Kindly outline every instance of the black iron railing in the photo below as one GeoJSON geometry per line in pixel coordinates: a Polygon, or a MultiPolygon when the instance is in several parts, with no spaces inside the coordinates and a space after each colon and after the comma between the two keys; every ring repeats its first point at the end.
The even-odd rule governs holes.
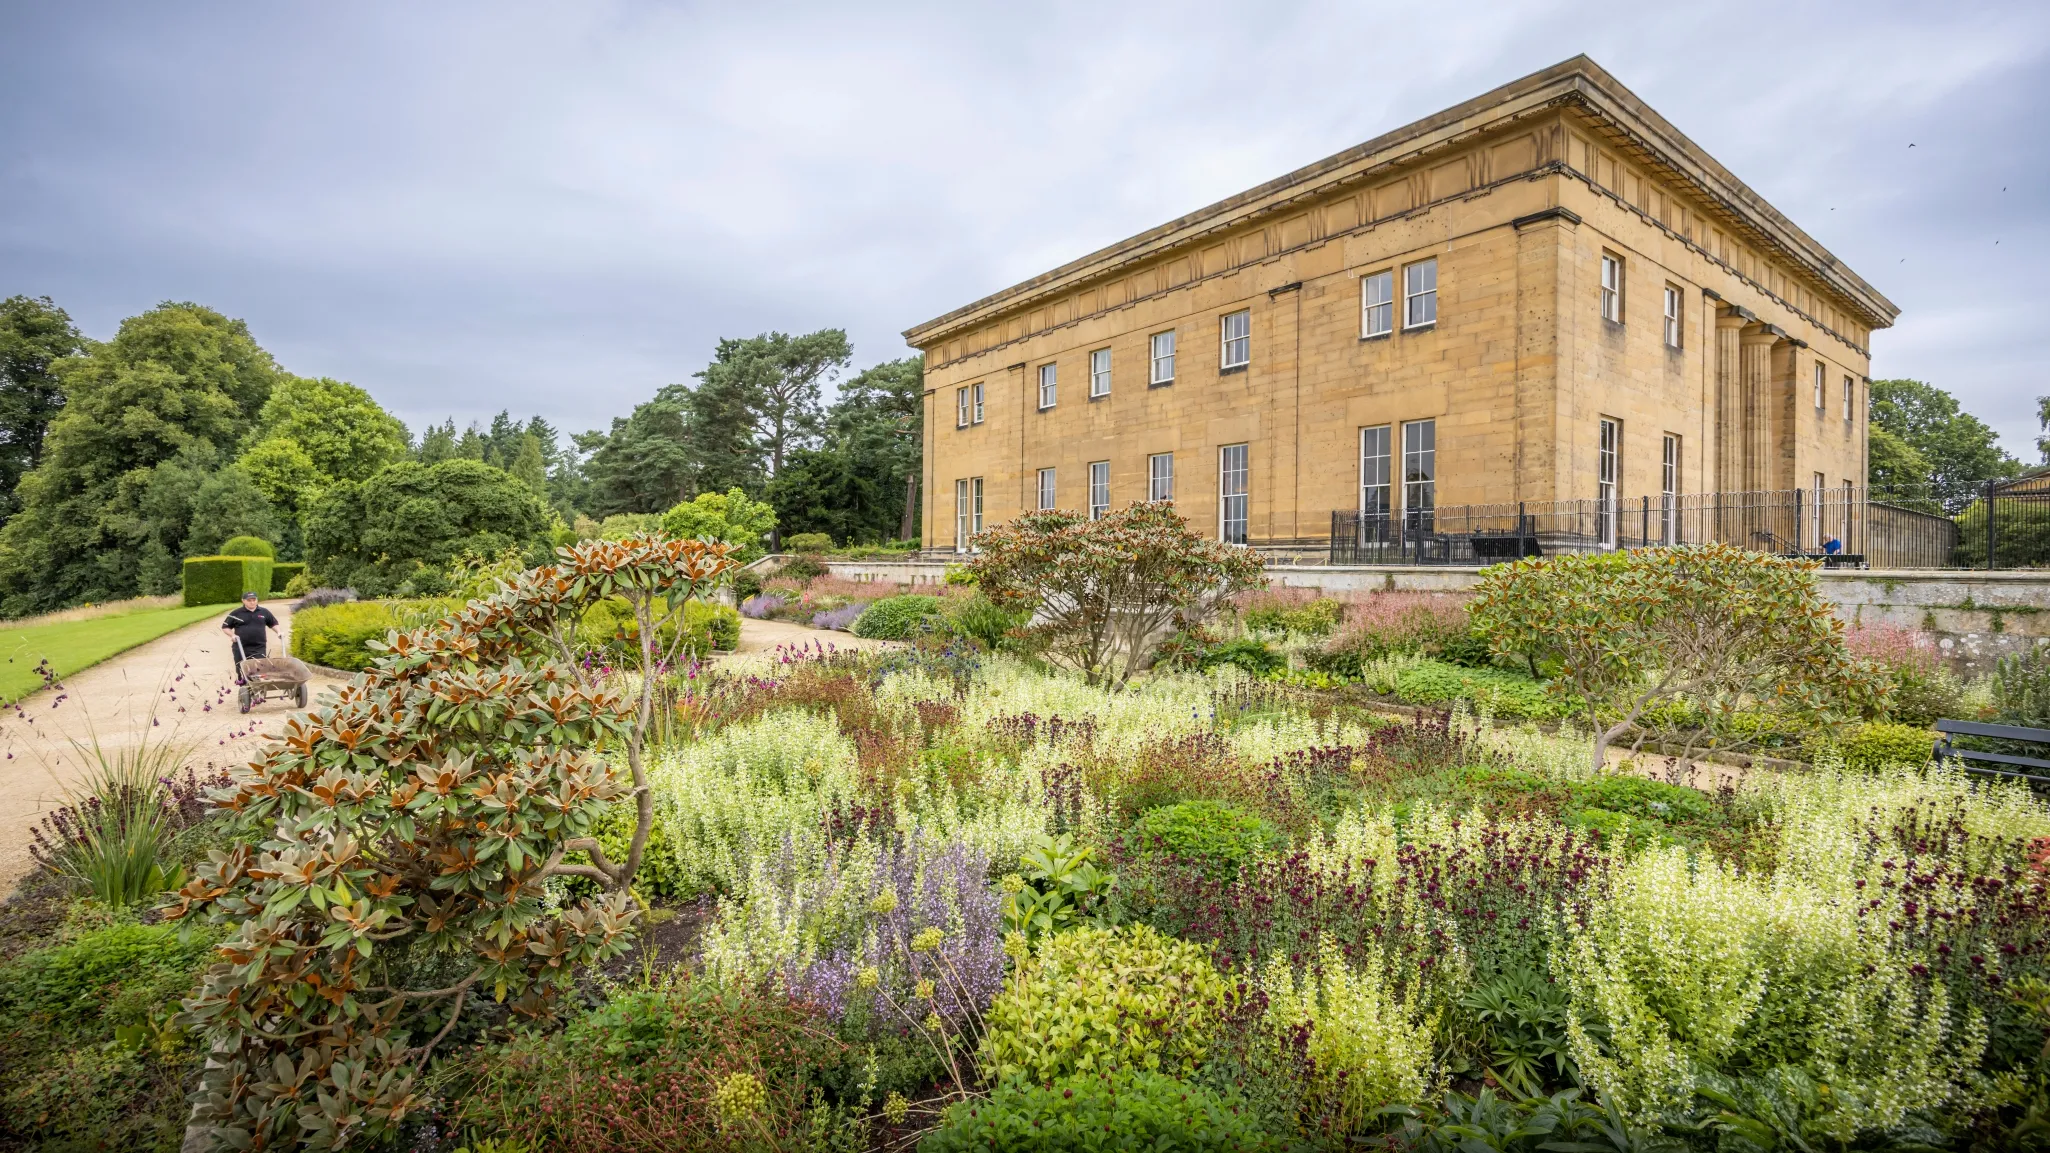
{"type": "Polygon", "coordinates": [[[1338,565],[1393,564],[1483,565],[1525,556],[1721,541],[1776,554],[1812,557],[1831,567],[1886,568],[2009,568],[2050,566],[2050,469],[2043,474],[1987,484],[1968,497],[1925,489],[1820,488],[1670,496],[1439,506],[1426,510],[1372,515],[1346,509],[1333,512],[1328,561],[1338,565]]]}

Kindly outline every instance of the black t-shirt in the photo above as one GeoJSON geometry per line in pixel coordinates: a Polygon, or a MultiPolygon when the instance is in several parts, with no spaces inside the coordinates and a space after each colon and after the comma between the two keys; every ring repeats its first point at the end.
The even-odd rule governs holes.
{"type": "Polygon", "coordinates": [[[268,609],[259,606],[253,610],[239,607],[231,612],[223,621],[224,627],[230,628],[241,641],[245,654],[252,655],[267,652],[266,627],[276,627],[277,619],[268,609]]]}

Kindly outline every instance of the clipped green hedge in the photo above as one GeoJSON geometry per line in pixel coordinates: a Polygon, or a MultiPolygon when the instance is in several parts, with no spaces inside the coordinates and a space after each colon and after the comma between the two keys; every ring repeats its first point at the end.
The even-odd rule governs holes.
{"type": "Polygon", "coordinates": [[[1847,768],[1855,770],[1872,770],[1894,764],[1921,765],[1932,759],[1935,737],[1933,730],[1912,725],[1883,722],[1870,722],[1851,726],[1840,732],[1821,733],[1809,739],[1807,751],[1812,759],[1832,749],[1841,755],[1847,768]]]}
{"type": "Polygon", "coordinates": [[[275,560],[276,554],[275,547],[265,539],[251,535],[230,537],[220,548],[218,555],[244,557],[262,557],[275,560]]]}
{"type": "Polygon", "coordinates": [[[273,562],[271,585],[269,591],[274,594],[284,594],[293,578],[304,574],[307,566],[304,562],[273,562]]]}
{"type": "Polygon", "coordinates": [[[354,672],[366,668],[374,655],[365,645],[372,640],[383,641],[389,632],[401,626],[391,603],[379,601],[353,601],[302,609],[293,615],[290,646],[292,655],[310,663],[354,672]]]}
{"type": "Polygon", "coordinates": [[[183,603],[189,606],[238,602],[244,592],[252,591],[264,594],[271,592],[274,562],[268,558],[241,556],[188,557],[183,564],[183,603]]]}

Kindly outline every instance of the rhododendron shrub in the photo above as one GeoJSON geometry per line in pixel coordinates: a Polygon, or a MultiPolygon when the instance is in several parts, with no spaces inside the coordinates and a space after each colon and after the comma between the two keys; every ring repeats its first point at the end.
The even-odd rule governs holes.
{"type": "Polygon", "coordinates": [[[203,918],[231,926],[199,990],[186,1003],[186,1019],[215,1042],[192,1117],[218,1148],[339,1148],[388,1133],[424,1104],[415,1075],[473,995],[487,995],[528,1017],[546,1014],[581,966],[621,952],[634,915],[624,890],[641,861],[652,817],[640,755],[664,658],[642,627],[642,673],[633,697],[581,670],[567,642],[580,611],[601,598],[624,597],[644,623],[702,593],[732,567],[723,545],[641,538],[562,549],[561,563],[529,571],[435,625],[392,636],[372,666],[316,709],[288,718],[281,736],[216,799],[243,843],[213,854],[164,911],[170,920],[203,918]],[[639,791],[638,823],[624,862],[611,863],[592,834],[608,803],[639,791]],[[589,877],[612,891],[551,912],[542,888],[553,873],[589,877]],[[565,863],[572,850],[588,853],[591,864],[565,863]],[[604,755],[622,753],[629,773],[604,755]]]}
{"type": "Polygon", "coordinates": [[[1496,654],[1523,654],[1560,668],[1549,689],[1574,704],[1593,728],[1592,767],[1603,769],[1611,743],[1636,731],[1642,737],[1668,727],[1690,756],[1697,743],[1733,748],[1762,727],[1754,723],[1759,713],[1799,727],[1858,717],[1884,695],[1866,667],[1846,653],[1843,625],[1820,594],[1811,563],[1714,544],[1527,559],[1485,570],[1469,615],[1496,654]]]}
{"type": "Polygon", "coordinates": [[[974,538],[980,554],[967,566],[981,591],[999,604],[1035,611],[1032,620],[1021,630],[1051,661],[1081,674],[1090,685],[1123,686],[1133,673],[1146,667],[1156,647],[1176,630],[1199,622],[1228,598],[1263,583],[1261,559],[1251,550],[1199,536],[1167,502],[1137,503],[1094,520],[1063,510],[1032,512],[974,538]]]}

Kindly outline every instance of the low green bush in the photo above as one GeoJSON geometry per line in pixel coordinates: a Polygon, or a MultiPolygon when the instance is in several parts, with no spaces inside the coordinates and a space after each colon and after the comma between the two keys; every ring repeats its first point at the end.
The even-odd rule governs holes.
{"type": "Polygon", "coordinates": [[[1203,946],[1166,936],[1142,923],[1112,929],[1086,928],[1046,935],[1018,966],[986,1012],[985,1067],[998,1076],[1021,1076],[1037,1082],[1119,1069],[1186,1072],[1204,1059],[1226,990],[1203,946]]]}
{"type": "Polygon", "coordinates": [[[268,541],[260,537],[248,535],[230,537],[221,545],[218,556],[261,557],[275,560],[276,555],[275,547],[268,541]]]}
{"type": "Polygon", "coordinates": [[[1593,806],[1576,809],[1567,815],[1568,826],[1592,832],[1603,847],[1613,850],[1632,850],[1655,844],[1667,843],[1671,839],[1658,821],[1593,806]]]}
{"type": "Polygon", "coordinates": [[[295,579],[311,579],[306,577],[306,564],[302,562],[273,562],[269,593],[285,595],[295,579]]]}
{"type": "Polygon", "coordinates": [[[281,595],[292,598],[302,597],[315,587],[311,576],[304,571],[300,571],[289,579],[283,589],[281,595]]]}
{"type": "Polygon", "coordinates": [[[383,641],[390,632],[402,626],[392,604],[385,601],[353,601],[342,603],[302,608],[293,616],[290,647],[292,655],[309,663],[352,672],[365,669],[375,655],[366,647],[369,641],[383,641]]]}
{"type": "Polygon", "coordinates": [[[1634,776],[1618,775],[1597,777],[1571,786],[1574,802],[1579,805],[1598,808],[1668,823],[1702,822],[1713,818],[1714,809],[1707,796],[1696,789],[1634,776]]]}
{"type": "Polygon", "coordinates": [[[212,938],[203,933],[185,941],[175,926],[120,923],[83,933],[69,943],[27,953],[0,967],[0,1005],[11,1014],[45,1014],[77,1029],[106,1014],[126,1022],[148,1007],[172,1004],[188,990],[194,973],[212,951],[212,938]]]}
{"type": "Polygon", "coordinates": [[[1399,671],[1393,696],[1407,704],[1440,706],[1462,700],[1501,719],[1552,719],[1572,714],[1572,704],[1551,697],[1541,681],[1507,670],[1467,668],[1434,660],[1419,660],[1399,671]]]}
{"type": "Polygon", "coordinates": [[[1286,669],[1287,657],[1264,642],[1248,638],[1243,638],[1212,647],[1202,655],[1197,666],[1206,670],[1225,665],[1234,666],[1254,675],[1267,675],[1286,669]]]}
{"type": "Polygon", "coordinates": [[[274,562],[265,557],[225,556],[189,557],[183,562],[182,579],[183,603],[187,605],[224,604],[238,602],[244,592],[254,591],[264,595],[271,591],[274,562]]]}
{"type": "Polygon", "coordinates": [[[1011,631],[1027,623],[1031,614],[1027,611],[1011,609],[996,603],[981,592],[953,602],[946,616],[956,631],[981,643],[984,647],[994,650],[1004,642],[1011,631]]]}
{"type": "Polygon", "coordinates": [[[1922,765],[1931,759],[1935,739],[1932,731],[1918,726],[1886,722],[1869,722],[1848,727],[1840,733],[1817,734],[1809,741],[1807,750],[1811,758],[1832,750],[1841,755],[1847,768],[1859,770],[1872,770],[1895,764],[1922,765]]]}
{"type": "MultiPolygon", "coordinates": [[[[575,635],[576,644],[585,649],[603,652],[621,660],[638,652],[639,628],[629,604],[622,598],[611,598],[592,604],[578,624],[575,635]]],[[[681,652],[700,658],[713,651],[730,651],[737,648],[740,633],[739,612],[734,608],[691,600],[685,604],[681,622],[687,633],[681,652]]],[[[665,653],[676,640],[677,617],[664,617],[657,625],[656,643],[665,653]]]]}
{"type": "Polygon", "coordinates": [[[817,532],[796,533],[784,539],[783,546],[785,552],[799,554],[818,554],[827,552],[833,548],[833,541],[829,534],[817,532]]]}
{"type": "Polygon", "coordinates": [[[961,1102],[948,1108],[940,1126],[920,1142],[921,1153],[950,1153],[996,1149],[1008,1151],[1110,1151],[1114,1150],[1235,1151],[1279,1150],[1288,1147],[1280,1138],[1264,1132],[1261,1121],[1236,1093],[1221,1095],[1200,1086],[1156,1073],[1132,1072],[1065,1079],[1048,1085],[1013,1078],[1001,1082],[986,1099],[961,1102]]]}
{"type": "Polygon", "coordinates": [[[1286,840],[1280,830],[1263,818],[1242,812],[1230,805],[1208,800],[1192,800],[1149,810],[1136,822],[1134,830],[1143,854],[1169,854],[1193,865],[1212,878],[1225,882],[1236,877],[1242,865],[1264,852],[1279,848],[1286,840]]]}
{"type": "Polygon", "coordinates": [[[1294,634],[1313,637],[1327,636],[1336,628],[1342,617],[1343,604],[1333,598],[1318,598],[1299,605],[1268,604],[1247,610],[1244,621],[1248,629],[1258,632],[1294,634]]]}
{"type": "Polygon", "coordinates": [[[942,617],[943,611],[940,597],[924,594],[905,594],[876,600],[854,621],[851,630],[856,636],[873,639],[906,640],[918,635],[927,623],[942,617]]]}
{"type": "Polygon", "coordinates": [[[739,645],[741,624],[738,611],[734,607],[692,600],[686,604],[684,616],[685,628],[693,639],[690,646],[695,655],[702,656],[711,651],[733,651],[739,645]],[[700,637],[704,641],[701,649],[697,643],[700,637]]]}
{"type": "Polygon", "coordinates": [[[828,574],[829,570],[825,562],[814,556],[797,555],[785,558],[780,562],[772,575],[776,577],[806,582],[828,574]]]}

